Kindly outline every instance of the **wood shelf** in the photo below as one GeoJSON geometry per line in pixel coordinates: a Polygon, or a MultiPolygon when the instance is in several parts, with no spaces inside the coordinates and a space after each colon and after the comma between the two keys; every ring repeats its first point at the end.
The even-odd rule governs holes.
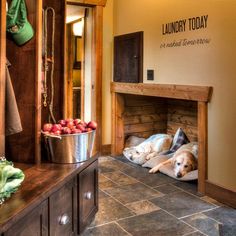
{"type": "Polygon", "coordinates": [[[154,84],[132,83],[125,83],[111,82],[111,92],[117,93],[128,94],[140,95],[147,96],[151,96],[167,98],[181,99],[188,100],[203,102],[209,102],[211,98],[213,88],[208,86],[199,86],[187,85],[165,84],[154,84]]]}

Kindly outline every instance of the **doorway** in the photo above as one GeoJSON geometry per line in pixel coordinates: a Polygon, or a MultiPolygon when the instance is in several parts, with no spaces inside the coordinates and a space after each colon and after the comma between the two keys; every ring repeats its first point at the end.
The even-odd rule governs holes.
{"type": "Polygon", "coordinates": [[[92,111],[91,103],[92,97],[92,58],[91,54],[92,48],[92,21],[93,17],[91,8],[67,3],[66,8],[66,76],[66,101],[66,117],[79,118],[86,121],[89,121],[93,118],[91,117],[92,111]]]}

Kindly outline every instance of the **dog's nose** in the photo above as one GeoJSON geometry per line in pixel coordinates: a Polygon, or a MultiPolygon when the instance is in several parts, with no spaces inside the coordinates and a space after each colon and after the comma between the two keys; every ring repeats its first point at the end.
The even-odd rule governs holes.
{"type": "Polygon", "coordinates": [[[179,171],[177,174],[177,178],[181,178],[182,176],[182,175],[179,171]]]}

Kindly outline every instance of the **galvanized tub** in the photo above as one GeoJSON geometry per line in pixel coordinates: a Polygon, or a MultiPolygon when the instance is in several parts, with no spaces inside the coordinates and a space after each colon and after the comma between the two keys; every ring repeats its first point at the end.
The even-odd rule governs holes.
{"type": "Polygon", "coordinates": [[[95,134],[96,130],[84,133],[76,134],[61,135],[60,138],[47,136],[46,141],[48,146],[48,150],[50,155],[51,161],[55,163],[64,163],[62,164],[71,163],[76,163],[83,162],[89,159],[92,155],[93,146],[94,144],[95,134]]]}

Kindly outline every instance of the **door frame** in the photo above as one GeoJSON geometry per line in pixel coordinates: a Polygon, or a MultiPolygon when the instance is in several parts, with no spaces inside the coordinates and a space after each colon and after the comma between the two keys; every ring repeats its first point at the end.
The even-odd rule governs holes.
{"type": "MultiPolygon", "coordinates": [[[[71,0],[69,1],[65,1],[65,5],[67,4],[74,5],[92,7],[93,11],[93,21],[92,30],[93,34],[92,39],[92,85],[92,91],[93,89],[91,101],[92,100],[91,108],[92,110],[92,120],[96,120],[98,127],[96,131],[96,135],[94,148],[93,155],[97,155],[97,154],[101,153],[102,139],[102,49],[103,39],[102,35],[103,23],[103,8],[106,4],[106,0],[71,0]]],[[[66,79],[67,69],[66,60],[64,59],[64,100],[63,104],[64,118],[66,117],[67,105],[67,95],[66,97],[67,87],[66,79]]],[[[67,44],[66,33],[64,36],[64,53],[66,53],[66,42],[67,44]]],[[[66,30],[66,22],[64,26],[66,30]]]]}

